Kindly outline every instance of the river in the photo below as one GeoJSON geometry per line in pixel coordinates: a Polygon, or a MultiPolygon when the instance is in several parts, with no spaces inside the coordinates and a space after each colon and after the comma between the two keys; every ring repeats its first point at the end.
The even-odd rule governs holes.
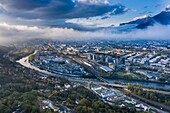
{"type": "MultiPolygon", "coordinates": [[[[166,83],[161,83],[151,82],[147,81],[149,82],[145,81],[141,81],[129,80],[116,79],[116,82],[117,81],[123,84],[131,83],[132,84],[138,84],[143,86],[144,87],[153,86],[151,87],[162,88],[166,89],[170,88],[170,84],[166,83]]],[[[109,83],[114,83],[114,81],[115,79],[107,79],[109,83]]]]}
{"type": "MultiPolygon", "coordinates": [[[[151,82],[140,81],[130,80],[121,80],[117,79],[119,80],[115,80],[118,81],[124,84],[125,82],[125,84],[128,83],[135,84],[139,84],[143,86],[144,87],[150,86],[154,87],[167,89],[170,88],[170,84],[164,83],[166,84],[151,82]]],[[[22,66],[32,69],[45,74],[53,76],[63,76],[61,75],[52,73],[45,70],[39,69],[39,68],[34,66],[30,64],[28,58],[32,55],[36,54],[37,52],[37,51],[36,49],[34,53],[29,55],[29,56],[24,57],[17,61],[16,62],[20,63],[22,66]]],[[[113,83],[114,81],[114,79],[108,79],[106,80],[110,83],[113,83]]],[[[65,75],[64,77],[66,77],[65,75]]]]}
{"type": "Polygon", "coordinates": [[[29,60],[28,60],[31,55],[34,55],[38,52],[37,51],[36,49],[34,53],[29,55],[29,56],[24,57],[19,60],[15,61],[25,67],[35,70],[42,73],[54,76],[56,75],[54,74],[44,70],[40,69],[39,68],[34,66],[29,63],[29,60]]]}

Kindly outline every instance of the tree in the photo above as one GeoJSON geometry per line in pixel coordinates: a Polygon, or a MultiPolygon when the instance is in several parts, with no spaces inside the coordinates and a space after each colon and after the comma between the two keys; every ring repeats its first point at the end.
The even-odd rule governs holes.
{"type": "Polygon", "coordinates": [[[140,89],[139,91],[138,89],[137,95],[141,96],[140,95],[142,94],[140,89]]]}
{"type": "Polygon", "coordinates": [[[87,107],[91,106],[91,105],[90,101],[84,98],[80,100],[81,105],[85,106],[89,106],[87,107]]]}

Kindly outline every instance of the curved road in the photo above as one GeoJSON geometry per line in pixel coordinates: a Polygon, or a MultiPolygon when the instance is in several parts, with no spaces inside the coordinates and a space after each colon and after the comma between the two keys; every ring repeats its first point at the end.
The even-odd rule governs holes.
{"type": "MultiPolygon", "coordinates": [[[[17,61],[15,62],[17,62],[23,66],[37,71],[41,73],[42,73],[52,76],[60,76],[68,78],[67,77],[69,76],[61,76],[65,74],[59,74],[61,73],[58,74],[52,73],[45,70],[40,69],[37,67],[30,64],[28,58],[32,55],[34,55],[39,51],[35,50],[36,51],[32,54],[28,55],[28,56],[21,59],[17,61]]],[[[101,85],[105,85],[110,86],[121,88],[125,88],[128,86],[124,85],[114,84],[105,82],[105,79],[104,82],[95,82],[101,85]]],[[[146,88],[142,88],[145,90],[159,93],[170,95],[170,92],[163,91],[151,89],[146,88]]],[[[94,74],[98,74],[98,72],[97,71],[92,71],[96,73],[94,74]]],[[[84,78],[83,82],[86,81],[84,78]]],[[[76,60],[78,63],[82,63],[80,62],[79,62],[76,60]]],[[[103,81],[103,79],[100,80],[103,81]]],[[[99,77],[98,75],[97,77],[99,77]]],[[[81,81],[80,79],[79,81],[81,81]]]]}
{"type": "Polygon", "coordinates": [[[151,100],[149,100],[145,98],[135,94],[128,90],[122,90],[125,92],[129,95],[131,95],[131,96],[139,99],[145,102],[154,106],[156,106],[161,109],[163,109],[169,112],[170,112],[170,106],[165,105],[151,100]]]}

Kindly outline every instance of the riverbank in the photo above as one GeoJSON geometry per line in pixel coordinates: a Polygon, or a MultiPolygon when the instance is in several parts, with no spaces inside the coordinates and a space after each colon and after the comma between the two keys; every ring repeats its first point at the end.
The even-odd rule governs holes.
{"type": "Polygon", "coordinates": [[[151,87],[149,86],[158,88],[169,89],[170,88],[170,84],[168,83],[162,83],[147,81],[133,80],[118,79],[105,79],[109,81],[109,83],[114,83],[115,81],[122,84],[128,84],[129,83],[134,84],[138,84],[143,86],[144,87],[151,87]]]}
{"type": "MultiPolygon", "coordinates": [[[[167,84],[159,83],[145,81],[133,80],[114,79],[105,79],[110,83],[114,83],[114,81],[121,82],[119,83],[126,84],[130,83],[133,84],[139,84],[143,86],[143,87],[147,87],[151,86],[153,87],[166,89],[170,88],[170,84],[166,83],[167,84]]],[[[35,50],[34,53],[22,58],[20,58],[22,59],[15,61],[25,67],[38,71],[38,72],[46,74],[52,76],[56,76],[65,77],[67,76],[62,75],[49,72],[50,71],[43,70],[37,67],[30,64],[29,59],[28,61],[29,56],[34,55],[37,53],[37,50],[35,50]]]]}

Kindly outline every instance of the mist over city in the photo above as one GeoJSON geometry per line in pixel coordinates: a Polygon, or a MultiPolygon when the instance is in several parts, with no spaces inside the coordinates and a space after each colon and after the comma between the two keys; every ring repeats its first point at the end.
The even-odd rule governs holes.
{"type": "Polygon", "coordinates": [[[0,113],[169,113],[170,111],[170,0],[79,0],[0,0],[0,113]]]}

